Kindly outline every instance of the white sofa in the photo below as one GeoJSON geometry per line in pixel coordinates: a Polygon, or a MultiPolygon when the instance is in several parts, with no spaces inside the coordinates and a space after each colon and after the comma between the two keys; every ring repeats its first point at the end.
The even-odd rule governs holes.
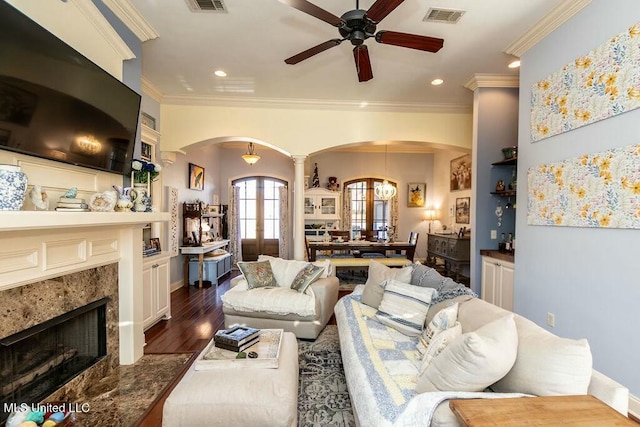
{"type": "MultiPolygon", "coordinates": [[[[420,366],[415,360],[415,349],[418,339],[406,336],[376,320],[376,309],[361,303],[364,286],[358,286],[353,293],[339,300],[335,310],[345,374],[357,425],[370,427],[377,426],[460,426],[459,422],[449,408],[448,399],[461,398],[523,397],[518,391],[530,395],[542,395],[565,394],[557,391],[576,389],[578,381],[571,376],[581,372],[563,373],[573,370],[572,365],[561,369],[563,362],[571,364],[573,356],[582,357],[582,374],[587,393],[595,396],[626,416],[628,408],[628,389],[597,371],[591,369],[591,354],[585,341],[563,339],[554,335],[521,316],[513,315],[517,332],[517,355],[513,367],[493,388],[504,393],[482,392],[416,392],[417,377],[420,366]],[[559,377],[549,381],[561,383],[550,385],[546,383],[550,376],[559,377]],[[585,362],[584,354],[585,344],[588,355],[585,362]]],[[[437,311],[454,302],[458,302],[458,319],[465,334],[504,316],[512,316],[510,312],[472,296],[463,295],[430,306],[426,320],[427,324],[437,311]]],[[[568,394],[585,394],[572,391],[568,394]]]]}
{"type": "Polygon", "coordinates": [[[288,260],[260,255],[259,261],[269,261],[278,284],[275,288],[248,289],[246,280],[242,275],[231,279],[231,289],[222,296],[225,327],[237,324],[258,328],[279,329],[294,333],[297,338],[315,339],[325,327],[333,313],[333,309],[338,299],[339,281],[335,275],[334,268],[328,260],[313,263],[326,269],[322,277],[311,283],[307,291],[300,293],[289,288],[292,279],[307,263],[303,261],[288,260]]]}

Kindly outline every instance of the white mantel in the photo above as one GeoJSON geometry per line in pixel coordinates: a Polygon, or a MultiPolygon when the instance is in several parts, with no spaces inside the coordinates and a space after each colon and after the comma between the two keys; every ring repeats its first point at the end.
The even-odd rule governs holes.
{"type": "Polygon", "coordinates": [[[170,213],[144,213],[96,212],[13,211],[0,213],[0,291],[112,263],[118,263],[120,364],[132,364],[143,355],[144,337],[142,322],[142,227],[151,222],[164,222],[170,219],[170,213]]]}

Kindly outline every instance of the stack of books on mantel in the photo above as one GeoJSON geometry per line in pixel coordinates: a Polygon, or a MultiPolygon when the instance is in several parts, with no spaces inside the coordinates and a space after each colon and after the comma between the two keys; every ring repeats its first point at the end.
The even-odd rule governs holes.
{"type": "Polygon", "coordinates": [[[79,198],[75,198],[61,197],[55,209],[56,211],[79,212],[84,212],[89,211],[88,206],[85,202],[85,199],[79,198]]]}
{"type": "Polygon", "coordinates": [[[233,326],[226,330],[217,331],[214,337],[214,346],[220,348],[236,352],[241,352],[259,342],[260,336],[260,330],[258,329],[237,325],[239,326],[233,326]]]}

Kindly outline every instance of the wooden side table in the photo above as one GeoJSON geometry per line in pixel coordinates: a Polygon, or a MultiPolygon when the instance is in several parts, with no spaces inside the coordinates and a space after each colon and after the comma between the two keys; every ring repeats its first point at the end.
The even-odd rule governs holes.
{"type": "Polygon", "coordinates": [[[571,396],[551,396],[523,398],[476,399],[450,400],[450,407],[458,419],[463,425],[471,427],[494,426],[506,427],[535,426],[547,427],[556,426],[590,426],[597,427],[620,426],[639,426],[592,395],[575,395],[571,396]]]}

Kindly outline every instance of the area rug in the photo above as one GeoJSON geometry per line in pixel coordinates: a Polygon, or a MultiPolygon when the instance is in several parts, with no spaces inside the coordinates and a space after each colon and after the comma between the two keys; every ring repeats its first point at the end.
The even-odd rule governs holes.
{"type": "Polygon", "coordinates": [[[315,341],[298,340],[299,352],[299,385],[298,408],[298,423],[299,427],[356,426],[352,411],[343,368],[338,338],[338,330],[336,325],[328,325],[315,341]]]}
{"type": "Polygon", "coordinates": [[[365,283],[367,279],[367,272],[360,270],[348,270],[344,271],[337,271],[336,274],[339,280],[339,291],[353,291],[356,285],[365,283]]]}

